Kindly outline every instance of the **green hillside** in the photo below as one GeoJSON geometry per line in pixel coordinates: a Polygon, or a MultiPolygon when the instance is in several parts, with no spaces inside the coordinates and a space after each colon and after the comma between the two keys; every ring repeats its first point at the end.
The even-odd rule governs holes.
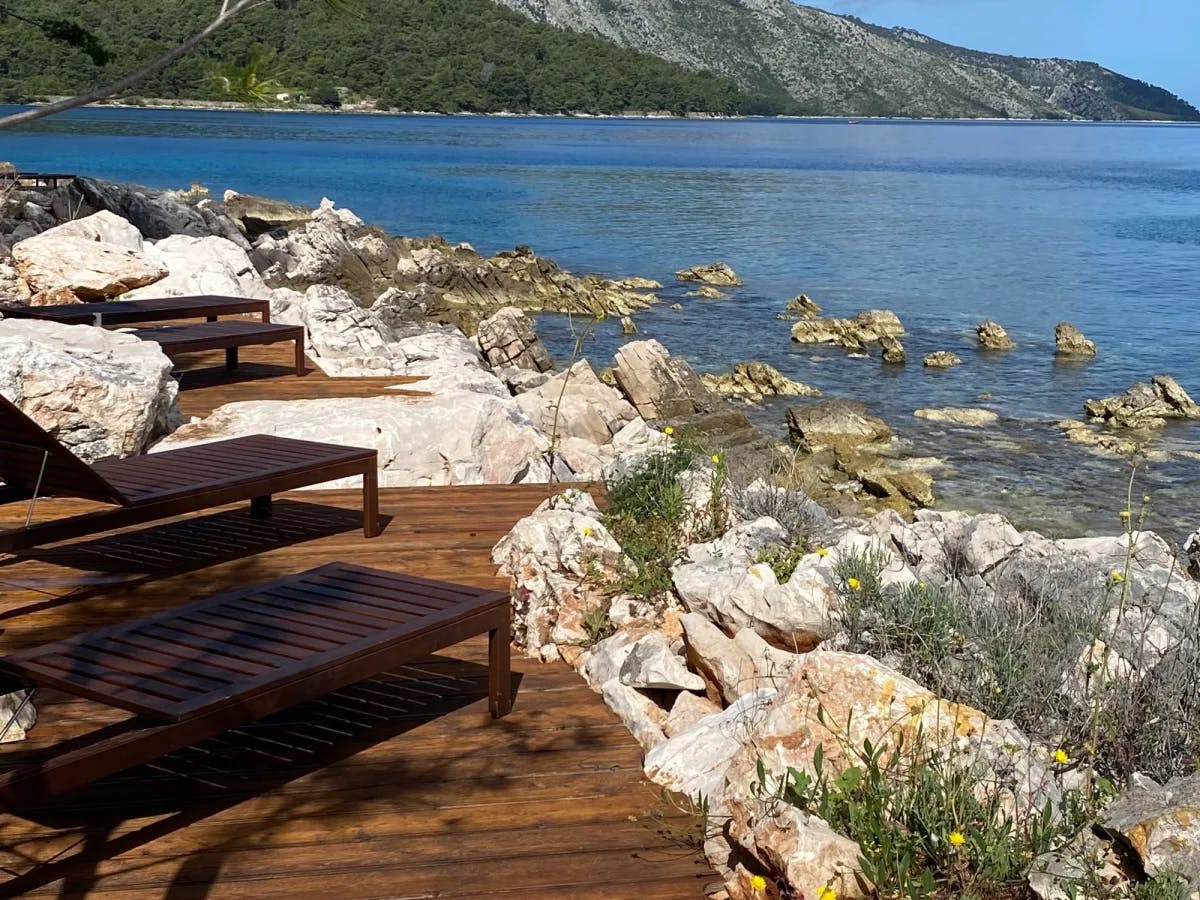
{"type": "MultiPolygon", "coordinates": [[[[275,55],[269,67],[284,88],[318,101],[337,102],[339,88],[377,100],[381,108],[451,112],[580,112],[603,114],[643,111],[732,113],[781,111],[777,103],[748,96],[730,79],[696,71],[592,37],[533,22],[488,0],[356,0],[350,13],[332,13],[318,0],[278,0],[246,15],[187,58],[136,88],[139,96],[175,99],[223,99],[212,72],[223,63],[242,63],[264,50],[275,55]]],[[[76,22],[98,38],[102,53],[96,55],[49,38],[39,29],[11,18],[0,20],[0,99],[13,102],[49,95],[71,94],[112,80],[161,53],[203,24],[215,9],[215,0],[180,0],[167,4],[143,0],[29,0],[18,5],[23,18],[76,22]]]]}

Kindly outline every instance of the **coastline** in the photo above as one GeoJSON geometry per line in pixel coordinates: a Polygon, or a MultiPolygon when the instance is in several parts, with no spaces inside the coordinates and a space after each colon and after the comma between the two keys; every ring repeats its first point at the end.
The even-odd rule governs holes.
{"type": "MultiPolygon", "coordinates": [[[[1146,125],[1200,127],[1200,122],[1160,119],[1112,119],[1108,120],[1044,118],[864,116],[856,115],[755,115],[704,113],[677,114],[661,111],[596,114],[579,111],[562,113],[526,112],[463,112],[445,113],[429,110],[382,110],[365,105],[335,108],[315,104],[259,105],[231,101],[179,100],[160,98],[130,98],[123,100],[101,101],[82,108],[200,112],[229,112],[420,118],[515,119],[646,121],[738,121],[849,123],[947,123],[972,124],[1141,126],[1146,125]]],[[[64,98],[50,95],[45,102],[14,104],[10,106],[35,108],[64,98]]]]}

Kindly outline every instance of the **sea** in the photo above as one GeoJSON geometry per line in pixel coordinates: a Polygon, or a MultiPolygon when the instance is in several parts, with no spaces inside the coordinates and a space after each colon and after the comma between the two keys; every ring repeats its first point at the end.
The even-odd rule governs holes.
{"type": "MultiPolygon", "coordinates": [[[[658,279],[664,303],[637,316],[637,338],[624,337],[615,321],[593,325],[555,315],[539,316],[539,330],[560,359],[570,356],[576,333],[589,333],[583,350],[599,369],[625,340],[655,338],[702,371],[721,371],[742,360],[762,360],[834,397],[858,398],[891,425],[905,454],[939,459],[935,488],[941,507],[1003,512],[1020,526],[1056,536],[1118,532],[1127,497],[1150,497],[1147,524],[1177,538],[1200,525],[1200,424],[1174,423],[1151,443],[1149,460],[1107,458],[1064,440],[1058,421],[1082,418],[1085,399],[1117,394],[1157,373],[1171,373],[1200,399],[1200,128],[1187,125],[867,120],[711,120],[394,116],[104,108],[80,110],[0,134],[0,156],[24,170],[78,173],[169,189],[203,183],[218,197],[226,188],[316,205],[324,196],[394,233],[439,234],[489,253],[525,244],[574,271],[658,279]],[[884,366],[877,356],[795,344],[779,314],[797,293],[805,293],[834,316],[880,307],[896,311],[906,327],[907,366],[884,366]],[[722,300],[695,299],[673,273],[714,259],[729,263],[746,282],[722,300]],[[986,407],[1002,418],[986,429],[940,425],[913,417],[918,407],[986,407]],[[1065,361],[1054,354],[1054,326],[1070,320],[1100,346],[1094,361],[1065,361]],[[1019,346],[1006,354],[979,352],[973,329],[988,317],[1001,323],[1019,346]],[[932,350],[956,351],[964,364],[949,371],[926,371],[919,359],[932,350]]],[[[763,426],[783,436],[787,401],[746,410],[763,426]]]]}

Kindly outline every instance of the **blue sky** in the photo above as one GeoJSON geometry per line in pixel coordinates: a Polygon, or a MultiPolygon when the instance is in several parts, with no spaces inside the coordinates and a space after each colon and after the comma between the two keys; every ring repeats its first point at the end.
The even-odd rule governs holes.
{"type": "Polygon", "coordinates": [[[1196,52],[1200,33],[1200,2],[1196,0],[979,0],[801,0],[806,3],[840,13],[853,14],[876,24],[912,27],[940,40],[976,49],[1029,56],[1053,56],[1092,60],[1118,72],[1159,85],[1200,106],[1200,53],[1196,52]]]}

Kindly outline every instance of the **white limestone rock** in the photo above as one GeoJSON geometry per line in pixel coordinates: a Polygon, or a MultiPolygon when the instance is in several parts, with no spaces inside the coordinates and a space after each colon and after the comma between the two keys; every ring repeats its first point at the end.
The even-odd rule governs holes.
{"type": "Polygon", "coordinates": [[[157,345],[126,334],[87,326],[72,326],[28,320],[6,319],[0,322],[0,392],[86,463],[143,453],[151,443],[183,421],[176,402],[178,385],[171,377],[172,364],[157,345]]]}

